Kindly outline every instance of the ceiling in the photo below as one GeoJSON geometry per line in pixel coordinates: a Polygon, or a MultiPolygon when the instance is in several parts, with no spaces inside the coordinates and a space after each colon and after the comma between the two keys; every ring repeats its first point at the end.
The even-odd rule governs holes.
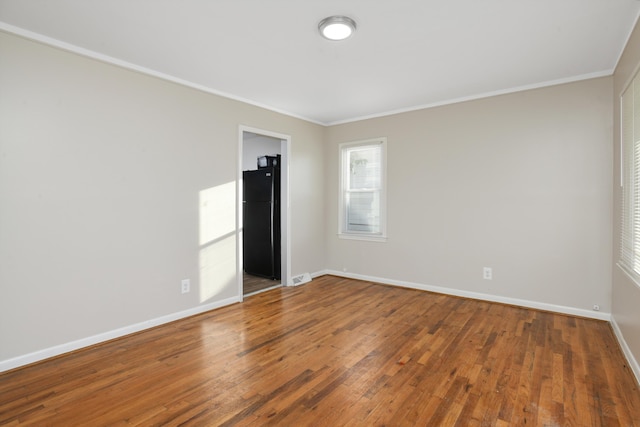
{"type": "Polygon", "coordinates": [[[629,0],[233,0],[0,0],[0,29],[68,49],[318,123],[333,124],[492,95],[611,74],[640,12],[640,0],[629,0]],[[346,15],[358,22],[355,35],[343,42],[329,42],[318,35],[317,22],[330,15],[346,15]]]}

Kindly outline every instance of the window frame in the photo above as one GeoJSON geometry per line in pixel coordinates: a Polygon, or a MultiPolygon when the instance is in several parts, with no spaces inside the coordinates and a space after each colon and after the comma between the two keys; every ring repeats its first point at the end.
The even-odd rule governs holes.
{"type": "Polygon", "coordinates": [[[338,149],[339,170],[338,223],[338,236],[342,239],[349,239],[382,242],[387,242],[387,137],[379,137],[370,139],[340,143],[338,149]],[[379,213],[380,223],[380,232],[355,231],[346,229],[348,209],[346,196],[349,191],[353,191],[346,188],[348,180],[349,166],[347,163],[347,153],[351,148],[380,146],[381,150],[380,181],[380,189],[361,189],[357,191],[379,191],[380,205],[379,213]]]}
{"type": "Polygon", "coordinates": [[[621,174],[620,178],[621,196],[621,212],[619,260],[617,264],[638,287],[640,287],[640,71],[636,70],[636,72],[620,96],[620,166],[621,174]]]}

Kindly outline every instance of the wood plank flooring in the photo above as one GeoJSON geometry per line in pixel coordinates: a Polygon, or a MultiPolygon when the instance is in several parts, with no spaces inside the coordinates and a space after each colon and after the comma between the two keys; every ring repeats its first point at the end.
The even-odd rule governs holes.
{"type": "Polygon", "coordinates": [[[243,302],[0,375],[0,425],[74,426],[127,425],[259,426],[263,425],[298,426],[640,426],[640,392],[608,323],[599,321],[328,276],[323,276],[301,287],[273,289],[248,298],[243,302]]]}

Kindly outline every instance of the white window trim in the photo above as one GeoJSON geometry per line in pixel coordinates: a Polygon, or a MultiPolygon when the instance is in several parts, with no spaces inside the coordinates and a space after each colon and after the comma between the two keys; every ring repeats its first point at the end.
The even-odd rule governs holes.
{"type": "Polygon", "coordinates": [[[338,225],[338,237],[342,239],[361,240],[366,241],[383,242],[387,242],[387,138],[384,137],[370,139],[343,143],[339,144],[338,150],[339,168],[339,176],[338,225]],[[381,144],[382,148],[381,180],[380,199],[380,233],[373,233],[349,231],[344,231],[345,229],[345,171],[349,168],[344,164],[347,159],[343,155],[343,149],[360,146],[374,145],[381,144]]]}
{"type": "Polygon", "coordinates": [[[640,73],[637,69],[635,74],[622,92],[620,99],[620,158],[622,205],[622,214],[620,242],[620,257],[617,266],[640,288],[640,228],[638,224],[638,219],[640,199],[640,159],[639,155],[640,141],[640,130],[638,126],[640,122],[640,111],[636,111],[640,103],[640,73]],[[631,103],[630,112],[625,104],[625,100],[631,103]],[[628,119],[631,122],[625,123],[628,119]],[[632,114],[629,119],[628,114],[632,114]]]}

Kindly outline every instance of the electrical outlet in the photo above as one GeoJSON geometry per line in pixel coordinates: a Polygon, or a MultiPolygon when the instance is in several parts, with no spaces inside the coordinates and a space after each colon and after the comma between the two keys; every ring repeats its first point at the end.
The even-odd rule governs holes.
{"type": "Polygon", "coordinates": [[[492,280],[492,268],[488,267],[484,267],[483,270],[483,279],[488,280],[492,280]]]}
{"type": "Polygon", "coordinates": [[[183,279],[181,282],[181,292],[184,294],[190,292],[190,279],[183,279]]]}

